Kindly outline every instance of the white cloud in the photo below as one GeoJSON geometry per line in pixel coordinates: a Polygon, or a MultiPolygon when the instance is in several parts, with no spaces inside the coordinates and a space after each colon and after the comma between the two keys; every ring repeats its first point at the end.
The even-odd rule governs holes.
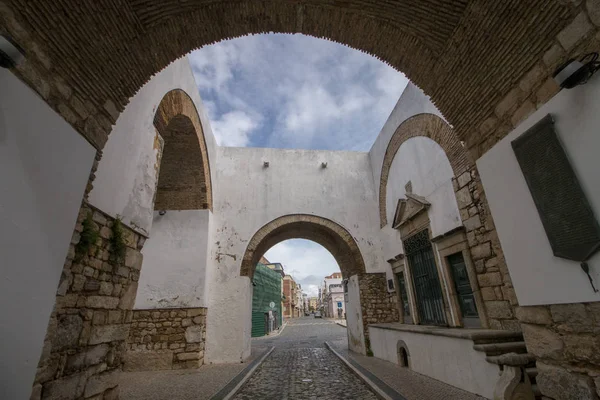
{"type": "Polygon", "coordinates": [[[225,114],[221,115],[219,119],[212,121],[211,126],[218,144],[222,146],[243,147],[247,146],[249,142],[249,136],[259,125],[259,121],[258,121],[243,111],[233,111],[225,114]]]}
{"type": "Polygon", "coordinates": [[[301,239],[293,239],[279,243],[268,250],[265,256],[270,262],[279,262],[283,264],[285,272],[293,276],[296,281],[302,285],[302,290],[310,296],[316,296],[318,293],[318,285],[322,283],[324,277],[340,270],[338,265],[333,256],[322,246],[314,242],[301,239]]]}
{"type": "Polygon", "coordinates": [[[301,35],[268,34],[244,37],[211,45],[190,54],[190,61],[202,98],[210,103],[211,121],[221,122],[220,138],[233,137],[235,145],[263,146],[271,147],[368,150],[406,85],[406,78],[375,58],[336,43],[301,35]],[[222,124],[224,116],[236,111],[254,121],[251,130],[246,120],[243,125],[247,128],[228,133],[222,129],[230,127],[222,124]]]}

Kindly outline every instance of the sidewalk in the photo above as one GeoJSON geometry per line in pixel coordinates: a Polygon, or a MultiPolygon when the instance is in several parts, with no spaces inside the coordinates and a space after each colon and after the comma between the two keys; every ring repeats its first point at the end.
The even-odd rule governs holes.
{"type": "Polygon", "coordinates": [[[334,322],[339,325],[344,327],[348,327],[347,326],[346,320],[342,319],[335,319],[334,322]]]}
{"type": "Polygon", "coordinates": [[[331,347],[344,362],[351,364],[351,368],[360,376],[365,377],[373,382],[375,386],[385,399],[392,400],[486,400],[485,398],[462,390],[439,381],[412,371],[411,370],[378,358],[365,356],[349,351],[346,347],[341,347],[334,343],[328,343],[331,347]]]}
{"type": "Polygon", "coordinates": [[[252,340],[253,341],[265,339],[270,339],[277,336],[281,334],[287,325],[289,323],[285,320],[283,324],[279,329],[272,331],[266,335],[257,337],[253,337],[252,340]]]}
{"type": "Polygon", "coordinates": [[[268,351],[267,347],[253,347],[251,357],[243,363],[206,365],[194,370],[170,370],[131,372],[122,372],[119,377],[120,398],[128,400],[208,400],[236,378],[256,359],[268,351]]]}

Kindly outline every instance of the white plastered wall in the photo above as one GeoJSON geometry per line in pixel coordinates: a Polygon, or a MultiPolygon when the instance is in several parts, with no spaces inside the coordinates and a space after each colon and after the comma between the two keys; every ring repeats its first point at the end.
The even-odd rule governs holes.
{"type": "Polygon", "coordinates": [[[202,307],[207,306],[205,286],[206,282],[207,246],[208,242],[210,211],[206,210],[191,210],[179,211],[169,210],[162,216],[155,212],[151,235],[144,245],[142,252],[144,257],[134,309],[171,308],[202,307]]]}
{"type": "MultiPolygon", "coordinates": [[[[598,104],[600,100],[600,76],[596,76],[584,86],[562,91],[533,114],[477,161],[477,165],[491,210],[510,274],[520,306],[600,301],[600,293],[594,293],[586,275],[577,262],[554,257],[538,213],[510,143],[548,114],[554,115],[556,131],[587,198],[598,220],[600,216],[600,183],[598,150],[600,145],[598,104]]],[[[600,285],[600,253],[596,253],[588,262],[591,275],[597,289],[600,285]]]]}
{"type": "MultiPolygon", "coordinates": [[[[212,214],[209,210],[169,211],[162,217],[153,211],[157,179],[158,151],[155,147],[156,130],[153,123],[156,111],[165,94],[174,89],[180,89],[186,92],[195,104],[202,126],[210,164],[216,163],[216,143],[187,58],[185,57],[174,62],[156,75],[131,99],[125,110],[121,113],[104,149],[89,199],[90,203],[109,215],[121,217],[124,223],[148,237],[143,249],[144,259],[136,299],[135,309],[207,306],[206,279],[207,258],[212,245],[209,239],[212,214]]],[[[215,182],[214,171],[211,167],[211,181],[215,182]]]]}
{"type": "Polygon", "coordinates": [[[411,370],[470,392],[475,393],[490,399],[494,398],[493,391],[499,377],[499,369],[497,365],[487,362],[485,352],[473,351],[473,341],[468,339],[384,329],[370,326],[369,331],[371,346],[374,356],[398,364],[397,344],[399,340],[405,341],[410,357],[409,362],[411,370]]]}
{"type": "Polygon", "coordinates": [[[55,300],[57,288],[95,155],[95,149],[26,85],[21,82],[8,70],[0,68],[0,303],[4,305],[0,318],[0,399],[24,399],[29,398],[49,319],[55,300]]]}
{"type": "MultiPolygon", "coordinates": [[[[124,223],[146,236],[150,233],[153,217],[153,203],[157,177],[156,170],[158,151],[154,145],[157,131],[152,123],[158,106],[165,94],[174,89],[180,89],[186,92],[194,102],[202,125],[210,163],[214,161],[216,143],[194,79],[188,59],[184,57],[174,62],[156,75],[134,96],[119,117],[110,135],[97,171],[93,189],[89,197],[89,202],[112,217],[121,216],[124,223]]],[[[214,182],[214,175],[211,169],[211,177],[214,182]]]]}
{"type": "Polygon", "coordinates": [[[331,219],[349,231],[356,241],[364,259],[367,272],[383,272],[386,268],[381,246],[377,238],[378,226],[378,211],[375,199],[368,153],[246,148],[219,148],[216,179],[218,196],[214,206],[215,224],[219,229],[214,231],[213,265],[209,270],[209,307],[207,323],[207,347],[206,356],[208,362],[226,362],[239,361],[247,357],[250,351],[250,317],[251,291],[249,278],[239,276],[241,261],[249,241],[262,226],[283,215],[304,213],[331,219]],[[321,162],[328,162],[327,168],[321,168],[321,162]],[[263,165],[264,160],[271,164],[267,169],[263,165]]]}
{"type": "Polygon", "coordinates": [[[411,82],[409,82],[379,134],[369,152],[369,157],[375,185],[377,200],[379,195],[379,185],[383,163],[388,144],[398,127],[409,118],[422,113],[427,113],[436,115],[443,119],[441,112],[435,106],[427,95],[420,89],[411,82]]]}
{"type": "Polygon", "coordinates": [[[357,275],[349,278],[347,286],[349,291],[345,294],[346,300],[346,316],[347,324],[348,346],[350,350],[362,354],[366,354],[363,321],[362,310],[360,304],[360,294],[358,278],[357,275]]]}
{"type": "Polygon", "coordinates": [[[410,180],[413,193],[423,197],[431,204],[428,211],[433,238],[462,225],[459,211],[452,183],[453,171],[449,161],[443,149],[434,141],[426,137],[413,137],[402,144],[391,164],[387,184],[386,211],[388,226],[380,232],[385,238],[384,257],[389,260],[402,252],[401,242],[397,230],[391,228],[399,198],[406,198],[405,186],[410,180]]]}
{"type": "MultiPolygon", "coordinates": [[[[422,137],[417,137],[408,140],[401,146],[395,156],[388,175],[386,206],[388,224],[380,230],[379,235],[383,247],[384,259],[388,260],[403,252],[399,231],[391,227],[398,199],[405,196],[405,184],[410,180],[413,186],[413,193],[426,197],[433,204],[429,212],[434,235],[444,233],[460,224],[460,217],[451,181],[453,172],[444,150],[432,140],[422,137]]],[[[410,118],[420,114],[432,114],[444,119],[441,113],[422,90],[409,82],[405,90],[387,120],[369,152],[369,156],[373,178],[376,201],[379,202],[379,185],[383,163],[389,142],[400,125],[410,118]]],[[[387,267],[388,279],[390,279],[391,269],[387,267]]]]}

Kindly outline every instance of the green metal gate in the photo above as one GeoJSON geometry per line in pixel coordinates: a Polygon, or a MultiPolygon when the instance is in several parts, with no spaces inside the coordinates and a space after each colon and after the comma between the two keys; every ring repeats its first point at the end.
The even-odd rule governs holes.
{"type": "Polygon", "coordinates": [[[404,247],[406,256],[411,269],[417,304],[417,308],[421,324],[436,325],[447,325],[443,308],[442,294],[432,246],[426,229],[412,236],[404,241],[404,247]]]}

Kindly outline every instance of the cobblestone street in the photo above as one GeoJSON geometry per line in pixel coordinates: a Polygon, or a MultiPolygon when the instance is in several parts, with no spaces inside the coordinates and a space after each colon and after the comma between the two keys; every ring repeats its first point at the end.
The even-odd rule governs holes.
{"type": "Polygon", "coordinates": [[[278,337],[254,340],[255,345],[267,345],[276,347],[274,351],[264,362],[236,396],[235,400],[278,399],[353,399],[368,400],[377,398],[363,382],[356,376],[330,351],[323,346],[325,341],[341,343],[346,340],[346,329],[329,320],[320,320],[307,317],[290,321],[282,333],[278,337]]]}

